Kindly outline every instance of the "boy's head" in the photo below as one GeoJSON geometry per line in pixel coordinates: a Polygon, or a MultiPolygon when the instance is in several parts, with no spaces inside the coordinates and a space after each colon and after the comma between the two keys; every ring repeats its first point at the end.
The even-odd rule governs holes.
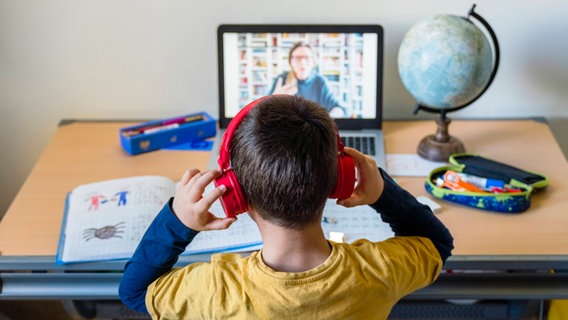
{"type": "Polygon", "coordinates": [[[240,184],[243,192],[250,205],[263,219],[280,226],[295,229],[299,229],[314,222],[319,222],[327,197],[333,190],[337,177],[337,136],[334,123],[327,111],[318,104],[302,97],[287,95],[275,95],[262,100],[246,116],[235,131],[230,147],[231,165],[240,184]]]}

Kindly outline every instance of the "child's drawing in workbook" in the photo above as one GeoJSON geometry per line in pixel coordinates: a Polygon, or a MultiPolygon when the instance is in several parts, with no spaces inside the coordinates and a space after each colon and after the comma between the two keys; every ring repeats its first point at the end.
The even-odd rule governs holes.
{"type": "MultiPolygon", "coordinates": [[[[68,193],[56,262],[62,263],[116,259],[126,259],[131,256],[151,222],[166,203],[175,193],[176,183],[169,178],[158,176],[141,176],[97,182],[79,186],[68,193]]],[[[187,249],[186,253],[244,250],[261,243],[260,236],[253,221],[244,214],[229,230],[199,233],[187,249]]],[[[218,216],[224,215],[220,204],[216,203],[211,211],[218,216]]]]}

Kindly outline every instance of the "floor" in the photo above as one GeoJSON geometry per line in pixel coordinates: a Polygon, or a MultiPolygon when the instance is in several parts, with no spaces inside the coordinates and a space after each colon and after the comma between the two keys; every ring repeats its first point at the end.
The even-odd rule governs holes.
{"type": "Polygon", "coordinates": [[[70,301],[26,301],[12,300],[4,301],[0,300],[0,320],[35,320],[39,319],[58,320],[81,320],[85,319],[102,320],[150,320],[149,316],[130,310],[118,301],[104,301],[102,304],[95,301],[81,301],[77,303],[70,301]]]}
{"type": "Polygon", "coordinates": [[[35,320],[39,319],[62,320],[73,320],[77,319],[69,315],[60,301],[0,301],[0,320],[35,320]]]}
{"type": "MultiPolygon", "coordinates": [[[[34,320],[38,319],[61,320],[75,320],[86,319],[81,317],[71,308],[71,314],[68,309],[61,301],[17,301],[0,301],[0,320],[34,320]]],[[[521,316],[519,315],[508,319],[525,320],[535,320],[539,319],[539,314],[533,310],[527,313],[521,316]]],[[[115,317],[99,317],[98,320],[110,320],[115,317]]],[[[128,316],[120,319],[141,319],[128,316]]],[[[411,319],[406,317],[396,318],[394,319],[411,319]]],[[[542,319],[547,319],[546,315],[542,315],[542,319]]],[[[483,319],[483,317],[481,318],[475,317],[475,319],[483,319]]],[[[500,317],[496,319],[505,319],[500,317]]],[[[422,317],[419,319],[427,319],[422,317]]],[[[464,319],[460,317],[459,319],[464,319]]],[[[474,318],[466,318],[470,319],[474,318]]]]}

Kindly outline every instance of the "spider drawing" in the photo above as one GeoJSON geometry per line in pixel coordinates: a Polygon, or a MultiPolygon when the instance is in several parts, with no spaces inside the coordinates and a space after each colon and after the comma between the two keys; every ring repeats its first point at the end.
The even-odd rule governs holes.
{"type": "Polygon", "coordinates": [[[114,225],[109,225],[99,228],[88,228],[83,231],[83,240],[88,241],[94,238],[103,239],[118,238],[122,238],[122,234],[124,233],[124,226],[125,222],[120,222],[114,225]]]}

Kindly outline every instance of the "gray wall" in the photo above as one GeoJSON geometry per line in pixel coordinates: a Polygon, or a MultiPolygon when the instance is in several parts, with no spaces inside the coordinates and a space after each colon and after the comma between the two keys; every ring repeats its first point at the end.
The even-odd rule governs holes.
{"type": "MultiPolygon", "coordinates": [[[[414,101],[404,88],[398,76],[396,61],[398,47],[406,31],[419,20],[441,13],[465,15],[473,3],[466,1],[417,0],[382,1],[374,0],[346,1],[312,0],[265,1],[253,0],[182,1],[118,0],[84,1],[78,0],[0,0],[0,216],[5,211],[54,132],[60,119],[67,118],[94,119],[144,119],[168,117],[203,109],[215,115],[217,105],[216,26],[223,23],[378,23],[383,25],[386,34],[384,115],[387,119],[412,117],[414,101]]],[[[568,115],[565,103],[568,99],[568,0],[504,0],[500,1],[478,0],[476,11],[489,21],[499,37],[502,53],[502,63],[495,82],[485,95],[469,108],[452,114],[452,118],[499,118],[543,116],[565,125],[568,115]]]]}

